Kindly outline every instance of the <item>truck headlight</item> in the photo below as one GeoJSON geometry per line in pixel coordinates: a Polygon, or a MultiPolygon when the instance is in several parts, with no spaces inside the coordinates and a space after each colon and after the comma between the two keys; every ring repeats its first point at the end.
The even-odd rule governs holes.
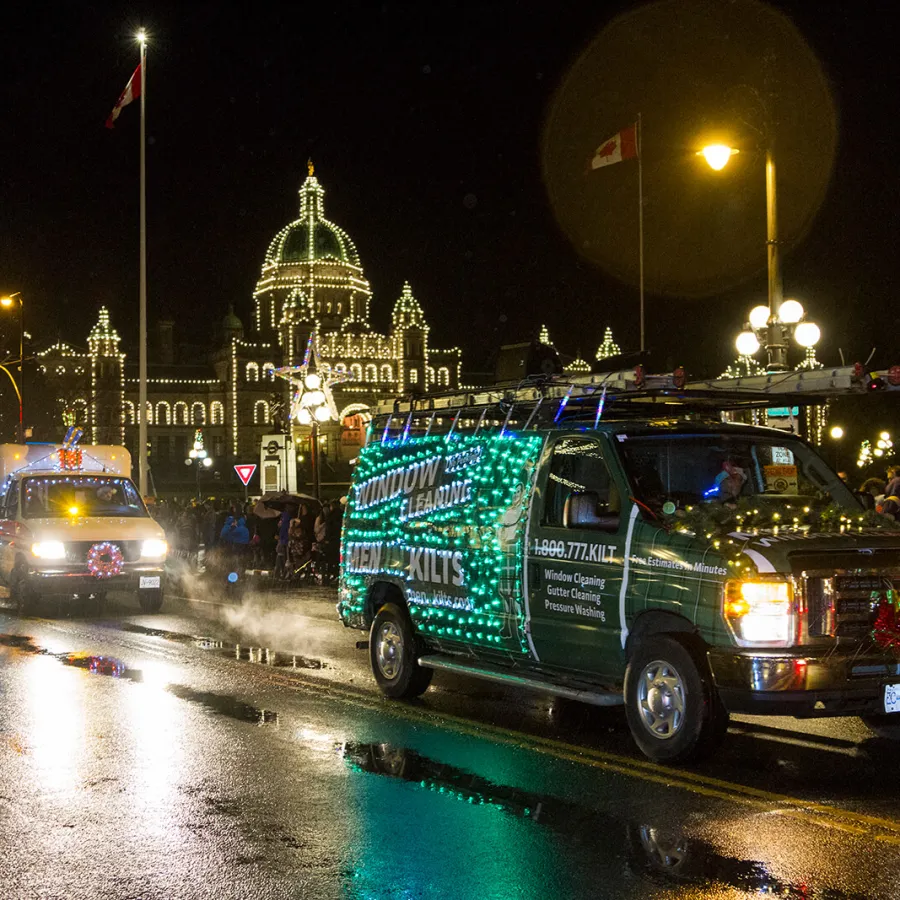
{"type": "Polygon", "coordinates": [[[62,542],[53,540],[32,543],[31,553],[36,557],[47,560],[60,560],[65,558],[66,554],[65,547],[62,542]]]}
{"type": "Polygon", "coordinates": [[[167,553],[167,542],[159,539],[148,539],[143,542],[141,553],[142,558],[146,558],[157,559],[165,557],[167,553]]]}
{"type": "Polygon", "coordinates": [[[724,616],[738,645],[743,647],[758,646],[789,646],[793,644],[796,631],[796,620],[791,582],[782,580],[762,580],[750,581],[728,580],[725,585],[723,610],[724,616]]]}

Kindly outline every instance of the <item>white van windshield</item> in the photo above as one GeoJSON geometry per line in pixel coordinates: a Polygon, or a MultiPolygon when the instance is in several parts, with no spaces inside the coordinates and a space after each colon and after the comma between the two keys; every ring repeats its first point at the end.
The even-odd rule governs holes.
{"type": "Polygon", "coordinates": [[[858,513],[861,507],[850,490],[810,448],[797,439],[744,434],[670,434],[657,436],[623,436],[619,444],[631,484],[638,499],[657,512],[668,501],[679,507],[702,503],[726,503],[763,497],[767,500],[802,501],[806,504],[818,506],[836,503],[858,513]]]}
{"type": "Polygon", "coordinates": [[[37,476],[24,479],[22,504],[24,518],[55,518],[83,516],[100,517],[142,517],[148,515],[135,487],[128,478],[105,476],[67,475],[37,476]]]}

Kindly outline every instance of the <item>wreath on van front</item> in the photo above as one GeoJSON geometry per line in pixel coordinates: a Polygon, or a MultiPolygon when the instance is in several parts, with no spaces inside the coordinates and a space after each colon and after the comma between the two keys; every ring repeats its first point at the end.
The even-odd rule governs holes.
{"type": "Polygon", "coordinates": [[[124,557],[120,548],[115,544],[108,542],[94,544],[89,550],[87,560],[88,571],[99,579],[109,578],[119,575],[123,571],[124,557]]]}

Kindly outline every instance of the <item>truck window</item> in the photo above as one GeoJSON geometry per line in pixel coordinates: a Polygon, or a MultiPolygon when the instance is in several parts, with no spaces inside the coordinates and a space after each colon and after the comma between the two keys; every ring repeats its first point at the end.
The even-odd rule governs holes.
{"type": "Polygon", "coordinates": [[[608,468],[603,458],[601,445],[596,441],[569,437],[558,440],[554,445],[543,511],[543,524],[550,526],[564,527],[566,502],[570,495],[592,492],[597,495],[596,516],[619,513],[618,495],[611,480],[608,468]]]}
{"type": "Polygon", "coordinates": [[[25,479],[23,485],[24,494],[23,515],[27,518],[53,518],[71,516],[115,517],[143,517],[149,515],[135,488],[128,478],[101,476],[72,475],[38,476],[25,479]]]}
{"type": "Polygon", "coordinates": [[[774,438],[752,434],[672,434],[655,436],[629,436],[620,442],[625,468],[637,497],[651,509],[660,510],[665,502],[671,501],[677,506],[706,503],[733,503],[760,498],[776,501],[799,501],[812,505],[826,505],[832,501],[857,512],[859,505],[849,490],[804,443],[790,438],[774,438]]]}

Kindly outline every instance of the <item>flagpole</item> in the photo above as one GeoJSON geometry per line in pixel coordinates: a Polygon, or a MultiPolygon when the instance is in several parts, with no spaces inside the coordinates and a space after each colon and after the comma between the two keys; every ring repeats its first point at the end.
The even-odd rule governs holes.
{"type": "Polygon", "coordinates": [[[645,349],[645,307],[644,284],[644,243],[643,210],[642,167],[642,131],[641,112],[637,116],[636,138],[638,165],[638,215],[639,229],[639,295],[640,317],[640,349],[642,353],[645,349]]]}
{"type": "Polygon", "coordinates": [[[141,72],[140,95],[141,110],[140,115],[140,248],[139,343],[139,399],[138,408],[139,436],[138,440],[139,476],[139,488],[142,498],[148,495],[147,412],[147,288],[146,233],[145,112],[147,81],[146,58],[146,37],[142,31],[139,36],[141,50],[140,57],[141,72]]]}

